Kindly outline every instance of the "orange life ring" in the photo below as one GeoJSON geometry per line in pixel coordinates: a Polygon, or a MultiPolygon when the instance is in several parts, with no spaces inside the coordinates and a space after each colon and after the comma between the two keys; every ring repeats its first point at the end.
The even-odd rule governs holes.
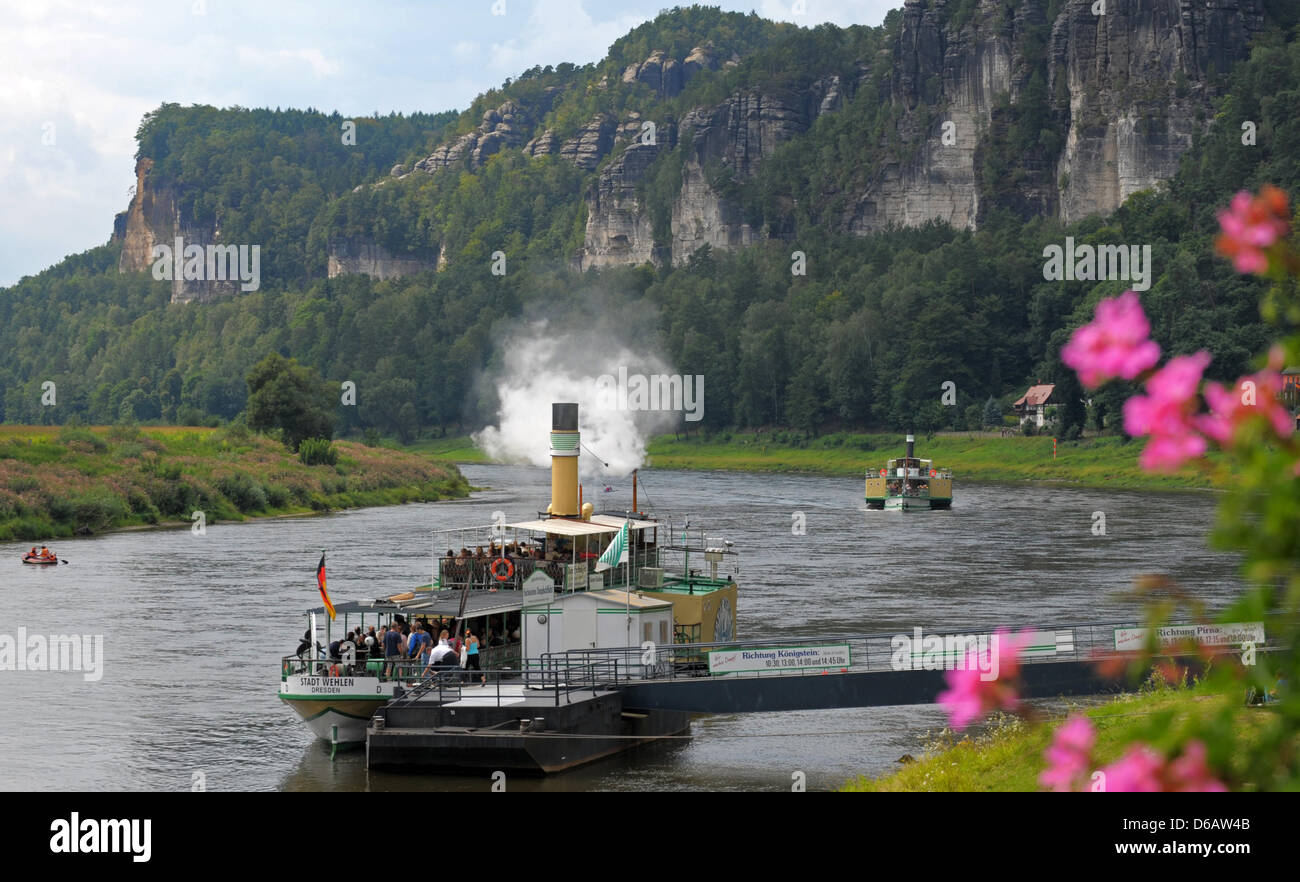
{"type": "Polygon", "coordinates": [[[515,569],[512,561],[507,558],[496,558],[490,566],[490,570],[495,579],[500,582],[505,582],[509,580],[513,577],[515,569]],[[504,574],[498,570],[498,565],[504,563],[506,568],[504,574]]]}
{"type": "Polygon", "coordinates": [[[929,473],[929,477],[933,478],[937,477],[937,470],[933,469],[931,469],[929,473]]]}
{"type": "Polygon", "coordinates": [[[886,475],[886,470],[882,468],[879,472],[879,476],[881,477],[885,477],[886,475]]]}

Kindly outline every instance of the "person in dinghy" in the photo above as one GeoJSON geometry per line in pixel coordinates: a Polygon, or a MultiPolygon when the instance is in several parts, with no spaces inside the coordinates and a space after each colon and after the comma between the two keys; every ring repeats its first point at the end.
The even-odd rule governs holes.
{"type": "Polygon", "coordinates": [[[34,546],[23,558],[23,562],[31,564],[58,565],[59,559],[56,554],[46,546],[42,545],[38,551],[34,546]]]}

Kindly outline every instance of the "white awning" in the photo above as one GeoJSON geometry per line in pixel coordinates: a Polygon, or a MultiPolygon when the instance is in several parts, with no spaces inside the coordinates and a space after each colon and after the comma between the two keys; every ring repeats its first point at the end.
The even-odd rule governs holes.
{"type": "Polygon", "coordinates": [[[558,518],[536,520],[505,524],[506,528],[510,528],[570,536],[601,535],[616,533],[621,526],[621,520],[616,528],[603,524],[558,518]]]}
{"type": "MultiPolygon", "coordinates": [[[[628,518],[605,514],[596,514],[591,518],[591,522],[609,526],[620,530],[625,521],[629,520],[628,518]]],[[[641,520],[633,518],[630,521],[629,530],[636,530],[652,529],[660,525],[657,521],[641,520]]]]}

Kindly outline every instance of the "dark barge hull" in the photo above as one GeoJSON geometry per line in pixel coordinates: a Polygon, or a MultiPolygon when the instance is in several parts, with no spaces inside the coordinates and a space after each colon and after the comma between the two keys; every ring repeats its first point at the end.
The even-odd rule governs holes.
{"type": "Polygon", "coordinates": [[[386,706],[376,714],[382,725],[370,725],[366,738],[367,765],[372,768],[398,768],[474,774],[499,770],[538,774],[562,772],[689,730],[691,712],[668,710],[631,711],[624,708],[622,694],[608,691],[595,696],[557,705],[446,707],[433,702],[386,706]],[[521,720],[528,720],[529,731],[521,731],[521,720]]]}

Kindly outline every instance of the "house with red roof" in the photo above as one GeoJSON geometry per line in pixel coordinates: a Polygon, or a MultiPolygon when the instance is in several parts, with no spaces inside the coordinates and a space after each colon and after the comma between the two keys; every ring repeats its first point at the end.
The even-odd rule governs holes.
{"type": "Polygon", "coordinates": [[[1013,408],[1019,416],[1022,426],[1026,421],[1034,420],[1037,427],[1042,428],[1049,418],[1049,407],[1051,411],[1051,418],[1054,418],[1056,407],[1060,403],[1059,398],[1055,396],[1055,384],[1038,384],[1030,387],[1025,394],[1013,404],[1013,408]]]}

